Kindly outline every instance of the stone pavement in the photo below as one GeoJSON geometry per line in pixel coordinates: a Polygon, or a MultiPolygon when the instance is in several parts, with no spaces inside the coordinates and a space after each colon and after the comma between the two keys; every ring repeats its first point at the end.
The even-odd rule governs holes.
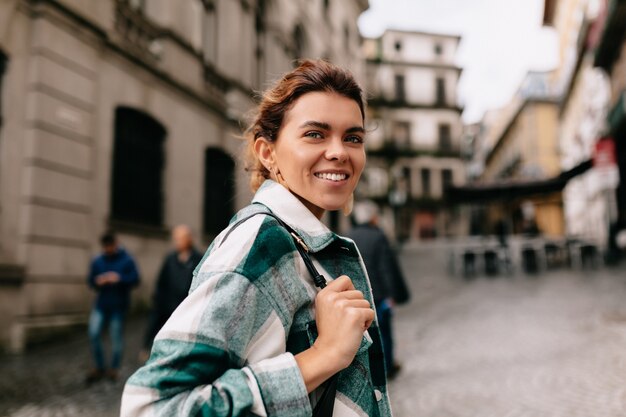
{"type": "Polygon", "coordinates": [[[414,297],[411,303],[396,310],[395,328],[398,359],[403,363],[402,373],[392,382],[390,390],[395,417],[417,416],[422,417],[620,417],[626,415],[626,270],[573,271],[565,269],[531,277],[518,273],[513,276],[494,279],[480,278],[469,282],[442,275],[443,251],[434,254],[430,248],[410,251],[416,256],[402,256],[403,270],[412,271],[411,284],[414,297]]]}
{"type": "Polygon", "coordinates": [[[108,417],[119,416],[120,398],[124,382],[139,365],[138,356],[144,329],[144,318],[135,318],[128,323],[125,334],[127,348],[119,382],[102,381],[87,387],[84,382],[85,376],[91,365],[86,329],[69,334],[61,340],[42,346],[36,346],[23,355],[7,356],[0,356],[0,417],[108,417]]]}
{"type": "MultiPolygon", "coordinates": [[[[403,370],[390,386],[395,417],[619,417],[626,416],[626,269],[583,272],[564,269],[529,278],[520,273],[512,277],[467,281],[446,275],[446,251],[442,249],[414,247],[405,251],[401,259],[413,292],[411,304],[397,308],[395,322],[397,357],[403,364],[403,370]]],[[[102,382],[87,388],[83,382],[89,359],[86,335],[81,331],[52,344],[36,347],[23,356],[0,356],[0,417],[67,417],[78,416],[117,417],[123,383],[102,382]]],[[[121,379],[126,379],[139,364],[136,359],[143,330],[143,319],[134,319],[127,328],[127,353],[121,379]]]]}

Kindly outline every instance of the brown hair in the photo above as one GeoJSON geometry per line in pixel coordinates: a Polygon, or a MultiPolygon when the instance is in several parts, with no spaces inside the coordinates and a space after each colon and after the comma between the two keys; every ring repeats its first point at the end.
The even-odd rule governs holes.
{"type": "Polygon", "coordinates": [[[253,121],[244,135],[247,141],[246,164],[246,171],[250,172],[250,185],[253,191],[257,190],[264,181],[270,177],[269,171],[262,165],[254,151],[254,141],[262,136],[270,142],[276,141],[286,113],[290,110],[296,100],[305,94],[312,92],[330,92],[338,94],[353,100],[358,104],[363,120],[365,119],[365,103],[362,90],[349,71],[323,60],[304,60],[299,63],[298,67],[286,74],[262,95],[253,121]]]}

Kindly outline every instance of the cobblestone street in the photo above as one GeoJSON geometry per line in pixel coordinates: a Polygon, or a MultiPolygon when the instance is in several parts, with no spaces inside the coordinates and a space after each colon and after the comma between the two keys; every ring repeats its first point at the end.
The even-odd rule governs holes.
{"type": "MultiPolygon", "coordinates": [[[[404,369],[390,385],[395,417],[522,417],[623,417],[626,413],[626,275],[622,269],[581,272],[563,269],[532,277],[518,273],[511,277],[479,278],[469,282],[445,275],[445,250],[413,248],[406,250],[401,260],[410,280],[413,297],[410,305],[397,308],[395,322],[397,356],[404,369]]],[[[65,341],[33,348],[24,356],[0,356],[0,416],[20,417],[85,416],[107,417],[118,415],[119,398],[124,382],[103,382],[87,388],[83,382],[89,359],[85,331],[66,336],[65,341]]],[[[127,328],[127,351],[122,379],[126,378],[138,364],[136,360],[143,328],[143,321],[135,318],[127,328]]]]}
{"type": "Polygon", "coordinates": [[[392,382],[391,391],[395,417],[523,417],[616,417],[626,415],[626,276],[623,269],[591,271],[575,271],[564,269],[532,277],[519,272],[512,277],[492,279],[480,278],[470,282],[442,276],[443,250],[433,256],[432,249],[402,257],[404,270],[413,272],[411,283],[414,297],[411,304],[397,309],[395,327],[398,359],[403,363],[403,372],[392,382]]]}

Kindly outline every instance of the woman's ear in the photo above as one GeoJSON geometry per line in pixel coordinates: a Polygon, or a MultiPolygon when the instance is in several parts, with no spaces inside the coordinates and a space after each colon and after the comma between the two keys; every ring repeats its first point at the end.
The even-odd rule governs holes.
{"type": "Polygon", "coordinates": [[[261,163],[265,168],[269,170],[275,165],[274,154],[274,144],[265,138],[264,137],[260,137],[255,140],[254,145],[254,150],[257,157],[261,163]]]}

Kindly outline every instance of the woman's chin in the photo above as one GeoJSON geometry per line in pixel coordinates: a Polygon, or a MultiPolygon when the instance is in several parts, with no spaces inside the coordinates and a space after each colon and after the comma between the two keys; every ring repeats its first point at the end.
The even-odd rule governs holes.
{"type": "Polygon", "coordinates": [[[321,204],[317,206],[319,207],[326,211],[337,211],[342,210],[346,203],[347,203],[347,199],[346,201],[340,202],[336,202],[321,204]]]}

